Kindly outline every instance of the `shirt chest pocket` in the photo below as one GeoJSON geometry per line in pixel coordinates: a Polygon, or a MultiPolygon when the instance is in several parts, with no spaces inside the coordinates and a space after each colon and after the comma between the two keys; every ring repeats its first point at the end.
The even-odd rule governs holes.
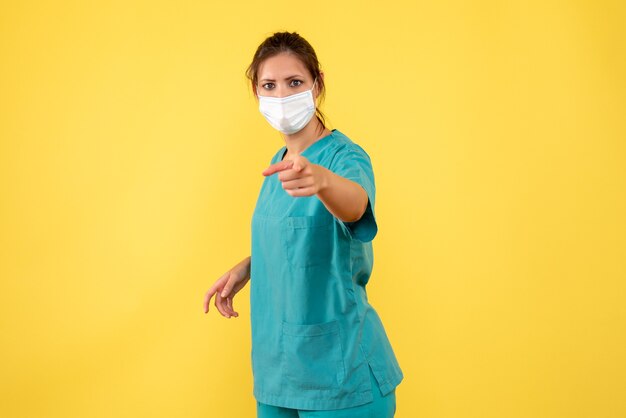
{"type": "Polygon", "coordinates": [[[287,217],[282,227],[282,240],[287,261],[293,268],[305,268],[317,266],[328,265],[331,261],[334,244],[334,229],[333,216],[309,216],[287,217]]]}

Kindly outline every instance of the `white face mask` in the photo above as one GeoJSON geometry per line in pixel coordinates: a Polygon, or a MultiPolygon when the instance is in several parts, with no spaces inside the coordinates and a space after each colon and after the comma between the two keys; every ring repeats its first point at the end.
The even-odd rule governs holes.
{"type": "Polygon", "coordinates": [[[292,134],[298,132],[306,126],[315,113],[316,108],[312,92],[316,82],[315,79],[312,89],[281,98],[259,95],[259,109],[262,114],[270,124],[274,128],[285,134],[292,134]]]}

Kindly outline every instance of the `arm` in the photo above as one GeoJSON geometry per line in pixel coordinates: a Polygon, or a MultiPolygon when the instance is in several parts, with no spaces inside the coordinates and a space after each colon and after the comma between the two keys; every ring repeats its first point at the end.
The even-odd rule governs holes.
{"type": "Polygon", "coordinates": [[[305,157],[297,156],[292,160],[284,160],[269,167],[263,171],[263,175],[268,176],[277,173],[285,191],[292,196],[299,197],[316,195],[333,215],[344,222],[354,222],[360,219],[367,207],[368,199],[367,193],[358,183],[340,176],[322,166],[310,163],[305,157]]]}
{"type": "Polygon", "coordinates": [[[321,166],[317,165],[315,169],[320,170],[322,179],[321,185],[317,195],[322,202],[333,215],[344,222],[354,222],[360,219],[367,208],[368,198],[367,194],[363,188],[357,183],[340,176],[321,166]]]}

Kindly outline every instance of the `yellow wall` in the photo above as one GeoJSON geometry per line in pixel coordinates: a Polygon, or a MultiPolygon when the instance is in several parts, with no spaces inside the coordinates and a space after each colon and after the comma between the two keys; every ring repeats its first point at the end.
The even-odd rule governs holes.
{"type": "Polygon", "coordinates": [[[614,418],[626,416],[626,10],[622,1],[541,1],[377,2],[320,0],[315,2],[268,2],[114,1],[99,2],[4,1],[0,5],[0,351],[0,416],[9,418],[192,417],[254,417],[250,354],[248,287],[234,300],[241,317],[233,320],[202,312],[203,293],[225,271],[249,253],[249,223],[265,166],[283,140],[259,114],[243,73],[260,41],[276,30],[297,30],[315,46],[325,71],[329,96],[323,108],[331,123],[369,151],[377,178],[377,210],[380,232],[374,242],[376,261],[368,292],[384,323],[406,377],[397,390],[398,418],[614,418]]]}

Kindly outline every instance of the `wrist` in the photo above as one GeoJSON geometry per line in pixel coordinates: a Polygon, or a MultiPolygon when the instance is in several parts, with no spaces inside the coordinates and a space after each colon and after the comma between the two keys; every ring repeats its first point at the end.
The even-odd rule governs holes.
{"type": "Polygon", "coordinates": [[[320,170],[321,175],[320,176],[320,182],[318,190],[318,194],[324,192],[329,188],[332,181],[332,172],[324,167],[320,166],[318,166],[320,170]]]}
{"type": "Polygon", "coordinates": [[[244,272],[246,276],[250,276],[251,264],[251,257],[249,256],[245,258],[235,267],[239,269],[240,269],[244,272]]]}

